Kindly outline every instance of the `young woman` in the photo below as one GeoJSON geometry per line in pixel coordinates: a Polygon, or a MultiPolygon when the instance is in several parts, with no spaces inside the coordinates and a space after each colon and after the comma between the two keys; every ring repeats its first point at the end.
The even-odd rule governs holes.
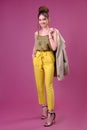
{"type": "Polygon", "coordinates": [[[54,111],[54,87],[53,83],[54,73],[54,68],[55,60],[54,51],[56,50],[57,46],[57,33],[55,28],[51,28],[49,25],[49,9],[47,7],[41,6],[38,10],[38,21],[40,28],[35,33],[35,42],[32,55],[33,59],[34,71],[36,83],[37,89],[39,105],[40,103],[42,106],[42,112],[41,119],[46,119],[47,117],[47,120],[44,125],[46,127],[51,126],[53,123],[55,119],[56,115],[54,111]]]}

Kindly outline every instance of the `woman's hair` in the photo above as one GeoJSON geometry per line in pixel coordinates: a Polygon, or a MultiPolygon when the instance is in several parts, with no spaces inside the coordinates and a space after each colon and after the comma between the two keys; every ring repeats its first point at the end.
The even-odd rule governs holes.
{"type": "Polygon", "coordinates": [[[38,19],[41,14],[45,16],[47,18],[49,18],[49,9],[45,6],[40,6],[38,10],[38,19]]]}

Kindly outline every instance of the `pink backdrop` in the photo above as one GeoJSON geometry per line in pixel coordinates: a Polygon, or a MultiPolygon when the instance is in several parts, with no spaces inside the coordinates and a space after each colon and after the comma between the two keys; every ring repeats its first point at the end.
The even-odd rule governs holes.
{"type": "MultiPolygon", "coordinates": [[[[73,128],[80,128],[85,130],[87,127],[86,123],[87,119],[87,56],[87,49],[86,51],[87,45],[87,1],[85,0],[43,0],[45,1],[38,0],[34,0],[30,1],[26,0],[13,0],[15,1],[7,0],[0,0],[0,100],[1,124],[2,122],[1,128],[4,130],[5,128],[4,124],[8,121],[8,117],[9,115],[9,120],[13,118],[8,114],[15,113],[20,115],[25,112],[25,115],[31,116],[38,116],[39,112],[40,112],[40,108],[37,101],[37,96],[35,83],[33,71],[32,56],[32,50],[34,42],[34,33],[37,29],[37,10],[39,6],[43,5],[47,5],[50,9],[50,13],[51,27],[55,27],[59,29],[64,38],[66,42],[66,48],[68,56],[70,68],[70,74],[62,81],[54,80],[55,90],[55,110],[57,114],[57,120],[58,116],[63,119],[67,120],[67,123],[61,127],[61,129],[66,126],[66,130],[68,130],[69,125],[73,128]],[[26,111],[27,109],[27,115],[26,111]]],[[[58,122],[58,127],[60,125],[58,122]]],[[[5,129],[7,130],[7,125],[5,129]]]]}

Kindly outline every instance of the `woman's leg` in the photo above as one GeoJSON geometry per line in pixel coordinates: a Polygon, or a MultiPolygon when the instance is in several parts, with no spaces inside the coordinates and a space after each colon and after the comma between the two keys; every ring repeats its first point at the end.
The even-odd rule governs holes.
{"type": "Polygon", "coordinates": [[[34,73],[36,82],[37,89],[38,97],[39,104],[43,105],[42,106],[42,112],[41,119],[43,119],[47,118],[47,113],[48,109],[46,103],[46,98],[44,84],[44,73],[42,61],[41,56],[42,58],[42,53],[40,52],[38,52],[36,56],[33,60],[34,69],[34,73]]]}
{"type": "Polygon", "coordinates": [[[46,65],[44,66],[45,72],[45,77],[46,91],[47,99],[48,107],[49,112],[50,111],[54,110],[54,88],[53,84],[54,72],[54,64],[48,64],[50,65],[46,65]]]}
{"type": "Polygon", "coordinates": [[[52,125],[55,118],[54,107],[54,88],[53,84],[54,74],[54,65],[55,59],[53,53],[49,52],[45,52],[47,53],[44,57],[44,65],[45,77],[46,91],[47,96],[48,110],[48,116],[47,121],[44,126],[46,126],[47,127],[52,125]]]}
{"type": "Polygon", "coordinates": [[[54,88],[53,84],[54,74],[54,64],[55,60],[54,56],[52,52],[45,52],[44,57],[44,61],[43,65],[44,63],[43,67],[45,72],[45,77],[46,91],[47,98],[48,108],[49,111],[54,110],[54,88]]]}
{"type": "Polygon", "coordinates": [[[33,62],[34,68],[34,72],[36,84],[37,89],[38,97],[39,104],[43,104],[41,105],[46,104],[45,94],[44,87],[44,71],[42,67],[42,63],[40,51],[39,54],[36,55],[36,57],[34,57],[33,62]]]}

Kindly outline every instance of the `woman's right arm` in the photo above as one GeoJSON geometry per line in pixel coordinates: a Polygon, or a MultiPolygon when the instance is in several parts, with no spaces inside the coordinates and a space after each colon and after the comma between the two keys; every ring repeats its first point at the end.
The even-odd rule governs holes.
{"type": "Polygon", "coordinates": [[[38,33],[39,32],[35,32],[35,36],[34,34],[35,38],[35,41],[32,54],[32,58],[34,58],[36,54],[36,41],[38,33]]]}

